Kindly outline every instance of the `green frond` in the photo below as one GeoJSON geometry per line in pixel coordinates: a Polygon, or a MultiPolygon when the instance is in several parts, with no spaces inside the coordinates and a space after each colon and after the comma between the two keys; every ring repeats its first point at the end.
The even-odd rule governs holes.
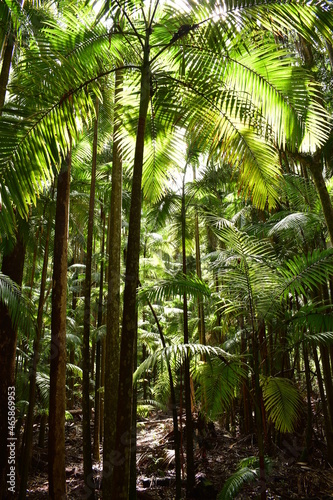
{"type": "Polygon", "coordinates": [[[208,285],[198,278],[196,275],[191,277],[182,275],[180,276],[172,277],[161,281],[157,284],[146,288],[140,288],[138,295],[141,302],[147,299],[151,302],[159,301],[169,297],[181,296],[185,293],[194,297],[211,296],[211,291],[208,285]]]}
{"type": "Polygon", "coordinates": [[[29,331],[34,333],[35,326],[32,314],[32,306],[26,297],[23,296],[20,290],[14,282],[7,276],[0,272],[0,301],[6,306],[14,328],[19,328],[25,332],[29,331]]]}
{"type": "Polygon", "coordinates": [[[137,369],[134,375],[134,384],[143,374],[143,373],[155,365],[157,361],[161,360],[182,359],[187,356],[197,356],[209,358],[216,357],[225,360],[226,363],[236,359],[236,357],[231,355],[219,347],[215,347],[207,345],[190,343],[188,344],[173,344],[164,348],[159,348],[149,355],[145,360],[137,369]]]}
{"type": "Polygon", "coordinates": [[[289,293],[306,294],[306,289],[312,290],[318,287],[320,284],[325,283],[329,275],[333,274],[333,249],[322,250],[316,248],[313,252],[309,252],[306,256],[303,255],[295,256],[291,259],[284,261],[284,267],[279,268],[282,278],[282,283],[280,291],[280,295],[288,296],[289,293]]]}
{"type": "Polygon", "coordinates": [[[74,364],[68,363],[66,363],[66,370],[70,375],[79,377],[81,380],[83,376],[83,372],[82,369],[78,366],[74,364]]]}
{"type": "Polygon", "coordinates": [[[273,422],[278,431],[283,432],[293,432],[299,418],[302,413],[304,404],[302,397],[291,380],[285,378],[269,377],[262,380],[262,387],[264,404],[269,420],[273,422]]]}
{"type": "Polygon", "coordinates": [[[48,408],[49,404],[50,384],[50,377],[48,374],[41,372],[37,372],[36,375],[36,383],[41,400],[43,408],[48,408]]]}
{"type": "MultiPolygon", "coordinates": [[[[259,458],[254,456],[243,458],[238,464],[236,472],[231,475],[225,483],[223,488],[216,498],[219,500],[231,500],[235,498],[240,491],[243,485],[256,479],[259,479],[260,475],[260,469],[259,458]]],[[[269,473],[271,469],[271,461],[265,456],[264,459],[266,473],[269,473]]]]}
{"type": "Polygon", "coordinates": [[[205,413],[213,420],[217,419],[230,405],[235,397],[238,388],[242,379],[247,378],[247,371],[246,367],[237,361],[226,363],[222,360],[218,359],[213,359],[208,363],[198,363],[195,370],[194,375],[195,380],[199,383],[198,396],[203,401],[205,401],[205,413]]]}

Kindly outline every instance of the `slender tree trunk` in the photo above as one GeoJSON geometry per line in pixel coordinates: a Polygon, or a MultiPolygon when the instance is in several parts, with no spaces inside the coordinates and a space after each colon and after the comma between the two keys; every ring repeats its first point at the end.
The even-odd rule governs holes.
{"type": "MultiPolygon", "coordinates": [[[[186,488],[187,496],[190,496],[195,484],[194,454],[193,445],[193,428],[191,402],[190,366],[189,350],[184,361],[184,375],[185,397],[186,425],[186,449],[187,477],[186,488]]],[[[187,273],[186,262],[185,233],[186,218],[185,197],[185,179],[186,167],[183,178],[182,197],[182,213],[181,217],[182,229],[182,266],[184,277],[187,273]]],[[[188,316],[187,299],[186,292],[184,292],[183,299],[184,342],[184,344],[189,344],[188,316]]]]}
{"type": "Polygon", "coordinates": [[[88,226],[87,243],[85,284],[84,288],[85,294],[83,339],[82,358],[83,376],[82,399],[83,423],[83,453],[84,479],[86,487],[87,498],[94,499],[94,485],[92,469],[92,451],[91,442],[90,419],[91,415],[90,408],[90,360],[89,356],[90,328],[91,298],[92,249],[95,199],[96,174],[97,160],[98,126],[99,102],[96,97],[95,111],[96,109],[96,117],[94,125],[93,149],[89,209],[88,226]]]}
{"type": "MultiPolygon", "coordinates": [[[[178,426],[177,409],[176,397],[171,368],[170,361],[167,357],[166,360],[169,379],[171,399],[172,406],[173,424],[174,435],[175,451],[175,458],[176,480],[176,500],[179,500],[181,497],[181,472],[180,449],[180,435],[178,426]]],[[[165,349],[166,345],[164,336],[163,331],[157,316],[154,310],[150,301],[148,299],[148,304],[156,322],[163,348],[165,349]]]]}
{"type": "Polygon", "coordinates": [[[322,403],[324,422],[326,438],[328,460],[330,464],[333,464],[333,431],[332,424],[328,409],[324,388],[323,380],[319,361],[316,347],[313,347],[313,353],[316,369],[317,378],[319,391],[322,403]]]}
{"type": "Polygon", "coordinates": [[[140,246],[141,209],[141,192],[143,161],[145,129],[149,102],[150,84],[149,45],[149,32],[147,28],[144,52],[144,59],[141,74],[140,104],[133,173],[127,254],[124,299],[120,360],[118,402],[116,436],[116,444],[117,462],[113,463],[118,467],[113,479],[113,498],[117,500],[128,500],[130,469],[131,441],[132,401],[133,391],[132,387],[134,346],[137,333],[136,324],[136,293],[138,281],[140,246]]]}
{"type": "Polygon", "coordinates": [[[305,439],[305,446],[302,455],[301,460],[307,460],[309,452],[311,446],[312,434],[312,423],[313,417],[312,419],[311,396],[311,386],[310,367],[308,354],[308,350],[304,342],[302,344],[303,351],[303,355],[305,371],[306,382],[307,394],[307,421],[305,439]]]}
{"type": "MultiPolygon", "coordinates": [[[[199,279],[202,277],[201,268],[200,242],[199,224],[198,213],[195,209],[195,237],[196,259],[196,272],[199,279]]],[[[202,297],[198,297],[198,317],[199,323],[198,327],[199,335],[199,342],[204,345],[206,345],[205,325],[204,312],[203,301],[202,297]]],[[[196,180],[196,175],[195,166],[193,166],[193,179],[196,180]]]]}
{"type": "MultiPolygon", "coordinates": [[[[136,491],[136,451],[137,429],[137,385],[133,389],[133,399],[132,422],[132,427],[131,432],[132,440],[131,447],[130,470],[130,475],[129,498],[132,500],[136,500],[137,496],[136,491]]],[[[134,362],[133,371],[137,370],[137,337],[136,337],[134,349],[134,362]]]]}
{"type": "Polygon", "coordinates": [[[52,224],[51,219],[48,222],[44,253],[43,266],[42,271],[40,291],[37,319],[36,337],[35,337],[33,350],[34,350],[32,366],[31,367],[29,377],[29,404],[27,418],[25,427],[23,448],[21,460],[21,480],[19,498],[21,500],[26,499],[26,490],[29,470],[30,468],[31,456],[33,440],[33,430],[34,412],[36,389],[36,379],[37,369],[40,353],[40,342],[42,334],[43,320],[43,310],[45,299],[47,273],[49,250],[50,236],[52,224]]]}
{"type": "MultiPolygon", "coordinates": [[[[100,443],[100,429],[101,407],[100,402],[101,372],[101,340],[98,338],[96,345],[96,366],[95,389],[95,406],[94,429],[94,442],[93,455],[95,460],[100,461],[100,451],[99,447],[100,443]]],[[[97,327],[98,329],[102,326],[103,316],[103,294],[104,272],[104,257],[101,262],[98,307],[97,327]]],[[[105,215],[102,206],[101,209],[101,219],[103,227],[101,250],[101,254],[104,255],[105,237],[105,215]]]]}
{"type": "Polygon", "coordinates": [[[52,302],[51,327],[51,346],[50,379],[49,424],[48,456],[49,462],[49,495],[52,500],[62,500],[66,498],[65,448],[65,417],[66,395],[66,317],[67,295],[67,267],[69,200],[70,188],[71,154],[71,145],[70,143],[68,155],[58,176],[54,244],[54,256],[52,302]]]}
{"type": "Polygon", "coordinates": [[[10,32],[7,39],[7,42],[3,57],[1,70],[0,77],[0,116],[4,105],[6,92],[9,76],[11,65],[14,49],[14,33],[10,32]]]}
{"type": "Polygon", "coordinates": [[[333,244],[333,208],[329,194],[326,186],[321,163],[319,155],[317,155],[313,161],[309,162],[308,167],[310,171],[315,185],[320,199],[324,216],[328,230],[329,235],[332,246],[333,244]]]}
{"type": "Polygon", "coordinates": [[[115,425],[117,413],[118,383],[119,372],[120,304],[121,235],[122,213],[122,166],[119,133],[120,126],[119,105],[119,100],[122,89],[122,76],[121,71],[117,69],[115,77],[115,110],[113,140],[113,154],[111,198],[111,207],[109,225],[108,254],[109,252],[108,275],[107,325],[105,364],[105,393],[104,426],[105,431],[103,451],[103,496],[111,499],[112,491],[113,453],[115,449],[115,438],[116,430],[115,425]]]}
{"type": "MultiPolygon", "coordinates": [[[[8,433],[8,410],[9,394],[15,394],[15,363],[17,336],[17,331],[12,322],[6,305],[0,302],[0,498],[5,498],[5,494],[7,487],[6,473],[8,466],[8,446],[10,437],[8,433]]],[[[17,235],[16,241],[12,250],[8,255],[4,255],[2,263],[2,273],[6,275],[19,286],[21,286],[23,277],[23,271],[26,247],[21,237],[17,235]]],[[[15,443],[15,441],[10,441],[10,444],[15,443]]]]}

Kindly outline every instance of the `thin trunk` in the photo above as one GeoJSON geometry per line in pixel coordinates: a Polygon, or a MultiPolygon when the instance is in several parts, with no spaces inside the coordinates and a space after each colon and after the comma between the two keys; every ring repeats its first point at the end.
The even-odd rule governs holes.
{"type": "Polygon", "coordinates": [[[115,449],[115,425],[117,412],[118,382],[119,373],[120,299],[121,241],[122,207],[122,166],[119,133],[120,126],[119,105],[119,100],[122,89],[122,76],[121,71],[117,69],[115,77],[115,112],[113,136],[113,154],[111,200],[111,206],[109,222],[108,252],[109,256],[108,269],[108,292],[107,307],[105,369],[105,393],[104,426],[105,431],[103,453],[103,496],[111,499],[112,491],[112,459],[112,455],[115,449]]]}
{"type": "MultiPolygon", "coordinates": [[[[9,449],[6,445],[10,445],[14,446],[16,437],[9,434],[8,427],[8,414],[9,396],[15,394],[15,361],[17,337],[17,330],[12,323],[7,306],[0,302],[0,475],[0,498],[4,498],[6,489],[8,485],[6,479],[6,471],[9,465],[7,460],[9,449]]],[[[25,254],[25,245],[18,234],[16,242],[11,252],[3,257],[1,272],[10,278],[20,287],[22,283],[25,254]]]]}
{"type": "Polygon", "coordinates": [[[98,125],[99,103],[98,98],[96,98],[95,108],[96,114],[94,125],[94,129],[91,178],[89,208],[87,243],[86,268],[84,292],[85,297],[83,338],[82,357],[83,379],[82,388],[82,404],[83,420],[82,424],[83,430],[83,456],[84,478],[86,488],[87,498],[94,499],[94,485],[92,469],[92,451],[91,442],[90,419],[91,415],[90,408],[90,360],[89,356],[90,328],[91,298],[92,250],[95,198],[96,176],[97,159],[98,125]]]}
{"type": "MultiPolygon", "coordinates": [[[[191,404],[190,364],[189,352],[188,352],[184,361],[184,375],[185,397],[186,427],[186,451],[187,475],[186,490],[187,496],[190,496],[195,484],[194,454],[193,445],[193,428],[191,404]]],[[[182,232],[182,262],[183,274],[185,277],[187,273],[186,262],[185,233],[186,218],[185,197],[185,177],[186,167],[183,178],[182,197],[182,212],[181,216],[182,232]]],[[[187,293],[184,292],[183,299],[183,310],[184,332],[184,344],[189,344],[188,316],[187,299],[187,293]]]]}
{"type": "MultiPolygon", "coordinates": [[[[136,500],[137,496],[136,491],[136,451],[137,429],[137,385],[133,389],[133,399],[132,422],[132,427],[131,431],[132,441],[131,448],[130,471],[130,477],[129,498],[132,500],[136,500]]],[[[133,371],[137,370],[137,337],[136,337],[134,349],[134,362],[133,371]]]]}
{"type": "Polygon", "coordinates": [[[30,370],[29,379],[29,404],[24,436],[24,446],[21,459],[21,480],[19,498],[20,500],[26,498],[26,490],[29,470],[30,468],[31,456],[33,440],[33,430],[34,412],[36,389],[36,379],[37,369],[40,353],[40,340],[42,335],[43,317],[43,310],[45,299],[47,273],[49,250],[49,245],[52,222],[50,219],[48,222],[45,246],[41,281],[37,320],[36,336],[34,342],[33,350],[34,350],[32,366],[30,370]]]}
{"type": "Polygon", "coordinates": [[[121,500],[127,500],[129,491],[131,440],[132,402],[133,359],[135,339],[137,334],[136,323],[136,293],[138,281],[140,245],[141,211],[141,191],[144,145],[146,122],[149,102],[150,84],[149,43],[150,33],[147,29],[144,52],[144,58],[141,76],[140,106],[136,142],[132,187],[126,268],[121,345],[120,358],[119,383],[116,434],[116,451],[118,455],[117,462],[117,472],[114,476],[112,494],[114,499],[121,500]]]}
{"type": "MultiPolygon", "coordinates": [[[[199,226],[198,213],[195,208],[195,237],[196,259],[196,272],[199,279],[202,277],[201,268],[200,242],[199,226]]],[[[206,345],[205,325],[204,312],[203,301],[202,297],[198,297],[198,320],[199,342],[204,345],[206,345]]],[[[193,166],[193,179],[196,180],[196,175],[195,166],[193,166]]]]}
{"type": "Polygon", "coordinates": [[[14,50],[14,35],[11,31],[8,35],[6,47],[4,53],[2,62],[2,66],[0,76],[0,114],[1,116],[3,105],[4,107],[6,91],[8,82],[12,59],[14,50]]]}
{"type": "Polygon", "coordinates": [[[313,347],[313,353],[316,369],[317,378],[319,391],[322,403],[325,430],[326,438],[328,460],[330,464],[333,464],[333,432],[331,420],[330,418],[326,400],[322,375],[316,347],[313,347]]]}
{"type": "Polygon", "coordinates": [[[320,161],[320,157],[316,156],[314,160],[308,163],[308,167],[310,171],[315,185],[320,199],[324,216],[328,230],[329,235],[332,246],[333,244],[333,207],[331,201],[330,196],[327,189],[323,175],[323,171],[322,166],[320,161]]]}
{"type": "MultiPolygon", "coordinates": [[[[93,456],[95,460],[100,461],[100,451],[99,447],[100,443],[100,427],[101,407],[100,402],[101,372],[101,340],[98,338],[96,345],[96,367],[95,390],[95,406],[94,429],[94,439],[93,456]]],[[[98,304],[98,309],[97,326],[98,330],[102,326],[103,316],[103,294],[104,272],[104,258],[101,262],[100,273],[99,295],[98,304]]],[[[105,233],[105,216],[102,206],[101,209],[101,219],[103,227],[101,249],[101,253],[104,257],[105,233]]]]}
{"type": "MultiPolygon", "coordinates": [[[[181,497],[181,475],[180,452],[180,435],[178,427],[177,408],[176,398],[174,385],[170,362],[169,358],[167,356],[166,361],[169,379],[171,399],[173,420],[174,441],[175,445],[175,458],[176,480],[176,500],[179,500],[181,497]]],[[[147,299],[148,305],[154,317],[159,333],[162,345],[165,350],[166,347],[165,339],[164,337],[163,330],[157,316],[155,311],[149,299],[147,299]]]]}
{"type": "Polygon", "coordinates": [[[312,423],[313,417],[312,419],[311,396],[311,386],[310,367],[308,354],[308,350],[304,342],[302,343],[303,351],[303,355],[305,371],[306,382],[307,394],[307,420],[305,440],[305,446],[301,458],[302,461],[307,460],[309,452],[311,446],[312,434],[312,423]]]}
{"type": "Polygon", "coordinates": [[[67,295],[67,266],[69,201],[71,161],[71,142],[67,157],[58,176],[55,224],[53,281],[52,298],[51,333],[50,390],[49,413],[49,434],[48,449],[49,471],[49,495],[51,499],[56,500],[66,498],[65,446],[65,417],[66,395],[66,317],[67,295]]]}
{"type": "MultiPolygon", "coordinates": [[[[105,368],[106,346],[106,340],[104,336],[103,339],[101,343],[101,388],[105,388],[105,368]]],[[[102,441],[104,437],[104,396],[105,390],[101,392],[100,399],[100,440],[102,441]]]]}

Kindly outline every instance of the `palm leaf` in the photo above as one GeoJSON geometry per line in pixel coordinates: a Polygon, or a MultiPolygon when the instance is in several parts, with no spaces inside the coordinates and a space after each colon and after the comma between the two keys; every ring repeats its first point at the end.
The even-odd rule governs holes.
{"type": "MultiPolygon", "coordinates": [[[[219,500],[231,500],[235,498],[241,489],[244,484],[252,481],[260,477],[260,468],[259,461],[258,457],[251,456],[244,459],[239,462],[237,470],[225,483],[223,488],[216,498],[219,500]]],[[[265,456],[265,468],[268,473],[271,467],[271,463],[269,459],[265,456]]]]}
{"type": "Polygon", "coordinates": [[[26,297],[23,296],[20,290],[14,282],[7,276],[0,272],[0,301],[6,306],[14,328],[20,327],[25,332],[30,331],[34,331],[35,326],[32,314],[32,306],[26,297]]]}
{"type": "Polygon", "coordinates": [[[268,419],[273,422],[278,431],[283,432],[293,432],[299,417],[302,414],[304,403],[301,396],[291,380],[283,378],[273,377],[269,377],[263,380],[262,389],[265,408],[268,415],[268,419]]]}

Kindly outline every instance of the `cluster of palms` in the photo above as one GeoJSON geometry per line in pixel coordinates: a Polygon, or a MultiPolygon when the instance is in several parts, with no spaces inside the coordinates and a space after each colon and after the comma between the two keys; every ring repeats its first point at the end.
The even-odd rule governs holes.
{"type": "MultiPolygon", "coordinates": [[[[333,209],[323,171],[329,180],[331,154],[330,107],[316,72],[315,56],[322,70],[332,54],[333,17],[328,2],[192,2],[126,1],[106,2],[99,12],[92,5],[66,1],[52,3],[4,1],[1,6],[0,147],[1,247],[2,263],[0,279],[0,378],[1,494],[6,488],[7,387],[29,379],[20,396],[29,400],[28,408],[22,407],[18,430],[24,418],[20,497],[25,498],[37,386],[39,405],[44,401],[45,380],[49,382],[49,497],[62,499],[66,493],[65,454],[66,375],[70,394],[67,407],[72,404],[75,376],[82,370],[82,396],[84,475],[88,496],[94,497],[90,419],[90,380],[95,379],[95,417],[94,456],[98,459],[100,432],[103,428],[104,498],[133,498],[133,437],[137,393],[132,387],[138,356],[145,358],[136,378],[160,359],[165,359],[174,417],[176,460],[176,497],[181,496],[179,439],[175,387],[183,364],[187,435],[191,436],[191,377],[195,378],[203,411],[214,417],[226,409],[234,397],[243,397],[243,429],[247,432],[255,427],[258,439],[261,479],[265,481],[263,422],[268,418],[280,432],[293,431],[303,400],[293,381],[304,363],[308,412],[306,453],[310,445],[312,428],[310,364],[315,366],[323,410],[328,451],[332,449],[333,388],[331,378],[330,321],[333,257],[327,241],[333,242],[333,209]],[[162,305],[178,297],[178,313],[173,302],[170,310],[184,336],[178,337],[162,305]],[[137,346],[138,321],[142,338],[142,350],[137,346]],[[195,180],[186,183],[191,166],[195,180]],[[199,356],[195,371],[191,360],[199,356]],[[290,365],[292,355],[299,365],[290,365]],[[124,254],[124,280],[121,273],[124,254]]],[[[187,438],[187,491],[194,486],[193,442],[187,438]]],[[[149,389],[144,381],[142,389],[145,398],[149,389]]]]}

